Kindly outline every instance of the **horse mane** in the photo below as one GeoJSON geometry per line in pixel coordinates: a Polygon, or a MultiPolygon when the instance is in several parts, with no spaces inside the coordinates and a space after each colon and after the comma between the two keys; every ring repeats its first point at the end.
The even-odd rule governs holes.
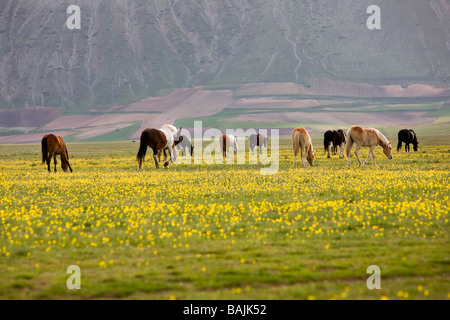
{"type": "Polygon", "coordinates": [[[178,130],[175,126],[168,124],[164,125],[163,124],[162,128],[165,128],[172,132],[174,134],[175,134],[179,131],[178,130]]]}
{"type": "Polygon", "coordinates": [[[57,137],[62,150],[60,155],[61,157],[61,166],[64,172],[67,172],[69,168],[69,157],[67,147],[63,139],[59,136],[57,137]]]}
{"type": "Polygon", "coordinates": [[[314,155],[314,151],[312,141],[310,137],[309,138],[306,143],[306,152],[308,152],[312,154],[313,155],[314,155]]]}
{"type": "Polygon", "coordinates": [[[379,141],[380,139],[380,144],[384,147],[389,145],[389,141],[388,140],[379,130],[371,128],[376,132],[376,133],[378,137],[379,141]]]}

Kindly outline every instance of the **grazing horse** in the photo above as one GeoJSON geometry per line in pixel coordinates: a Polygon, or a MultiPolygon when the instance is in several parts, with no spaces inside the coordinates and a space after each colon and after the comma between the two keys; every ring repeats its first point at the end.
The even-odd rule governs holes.
{"type": "Polygon", "coordinates": [[[164,125],[161,129],[157,129],[151,128],[146,129],[141,133],[140,142],[140,147],[137,155],[137,159],[139,163],[139,169],[143,168],[142,167],[142,163],[145,158],[147,147],[151,148],[153,152],[153,156],[155,163],[156,168],[160,168],[157,156],[160,150],[164,155],[164,166],[166,167],[172,162],[176,161],[176,153],[175,146],[182,141],[182,137],[179,136],[181,129],[179,130],[172,125],[164,125]],[[165,151],[169,151],[170,158],[167,162],[165,151]]]}
{"type": "Polygon", "coordinates": [[[365,167],[371,155],[372,156],[374,165],[376,166],[374,151],[377,145],[383,146],[383,152],[389,159],[393,159],[392,152],[391,143],[387,139],[381,132],[377,130],[372,128],[368,129],[363,128],[359,126],[352,126],[347,132],[347,141],[345,149],[345,156],[348,160],[347,166],[350,167],[350,155],[353,143],[356,143],[355,154],[357,158],[360,165],[361,165],[361,160],[359,156],[359,152],[362,147],[370,147],[369,153],[367,158],[362,165],[365,167]]]}
{"type": "Polygon", "coordinates": [[[267,138],[260,134],[254,134],[249,136],[249,147],[253,155],[254,153],[254,147],[257,146],[259,147],[259,153],[262,154],[262,148],[263,146],[267,148],[267,138]]]}
{"type": "Polygon", "coordinates": [[[409,152],[410,148],[409,144],[412,143],[414,151],[418,151],[418,142],[416,133],[411,129],[403,129],[398,132],[398,139],[397,152],[399,152],[401,148],[402,144],[402,142],[405,142],[405,152],[409,152]]]}
{"type": "Polygon", "coordinates": [[[69,170],[73,172],[69,162],[69,157],[66,145],[64,141],[60,136],[56,136],[52,134],[44,135],[41,141],[42,153],[42,163],[46,162],[48,167],[48,171],[51,172],[50,165],[51,159],[54,158],[54,171],[57,172],[56,167],[57,163],[56,156],[60,154],[61,162],[61,167],[65,173],[69,170]]]}
{"type": "Polygon", "coordinates": [[[230,135],[224,134],[222,134],[219,140],[220,144],[220,147],[223,153],[223,157],[226,157],[227,155],[228,149],[231,147],[233,147],[233,151],[234,155],[236,155],[238,150],[237,139],[233,135],[229,134],[230,135]]]}
{"type": "Polygon", "coordinates": [[[329,130],[324,133],[324,148],[328,153],[327,158],[331,158],[330,154],[332,149],[334,155],[337,153],[337,146],[341,147],[340,148],[339,157],[342,158],[343,156],[343,151],[345,146],[346,140],[346,133],[341,129],[337,130],[329,130]]]}
{"type": "Polygon", "coordinates": [[[294,154],[294,168],[296,165],[296,157],[300,150],[301,154],[302,164],[305,168],[307,165],[306,160],[313,167],[314,151],[311,139],[306,129],[302,128],[295,128],[292,133],[292,138],[294,154]]]}
{"type": "Polygon", "coordinates": [[[188,155],[186,154],[193,155],[193,152],[194,148],[191,143],[189,139],[185,136],[182,136],[182,140],[180,144],[179,143],[177,147],[179,152],[180,151],[183,150],[183,156],[188,155]],[[186,151],[187,150],[189,151],[186,151]]]}
{"type": "MultiPolygon", "coordinates": [[[[187,153],[186,149],[188,149],[189,155],[193,155],[193,151],[194,147],[191,144],[189,140],[186,136],[181,136],[179,140],[179,143],[175,144],[175,142],[173,146],[174,148],[176,144],[176,149],[178,152],[182,150],[183,150],[183,156],[187,155],[187,153]]],[[[161,156],[163,151],[159,149],[158,154],[158,159],[160,163],[161,161],[161,156]]],[[[164,149],[164,162],[166,161],[167,157],[167,153],[168,149],[164,149]]]]}

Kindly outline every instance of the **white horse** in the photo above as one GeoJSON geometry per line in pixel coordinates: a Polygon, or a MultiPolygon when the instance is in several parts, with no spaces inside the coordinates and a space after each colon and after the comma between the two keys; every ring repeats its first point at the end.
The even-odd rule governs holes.
{"type": "Polygon", "coordinates": [[[160,130],[166,135],[166,139],[168,140],[167,146],[163,149],[164,159],[164,166],[168,166],[171,162],[175,162],[177,157],[177,150],[175,147],[182,142],[183,138],[181,136],[181,129],[182,128],[178,129],[174,126],[169,124],[165,124],[160,130]],[[167,159],[165,151],[169,151],[170,159],[168,162],[167,159]]]}
{"type": "Polygon", "coordinates": [[[178,130],[175,126],[167,124],[160,129],[145,129],[142,133],[140,139],[140,147],[138,153],[137,158],[139,162],[139,168],[142,169],[142,163],[145,157],[147,146],[153,150],[153,155],[156,167],[159,168],[158,153],[164,153],[164,166],[166,167],[172,162],[176,161],[177,153],[174,147],[182,141],[182,137],[180,136],[181,128],[178,130]],[[171,159],[167,161],[165,151],[168,151],[171,159]]]}

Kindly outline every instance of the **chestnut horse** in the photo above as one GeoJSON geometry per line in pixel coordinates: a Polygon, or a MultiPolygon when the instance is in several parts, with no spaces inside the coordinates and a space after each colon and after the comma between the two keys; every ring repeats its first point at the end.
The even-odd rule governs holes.
{"type": "Polygon", "coordinates": [[[64,141],[60,136],[56,136],[52,134],[44,135],[41,141],[42,153],[42,163],[46,162],[48,167],[48,171],[51,172],[50,165],[52,157],[54,160],[54,172],[57,171],[56,167],[57,163],[56,156],[60,154],[61,162],[61,167],[65,173],[68,171],[73,172],[69,162],[69,157],[66,145],[64,141]]]}
{"type": "Polygon", "coordinates": [[[361,165],[361,160],[359,156],[359,152],[362,147],[369,147],[370,149],[367,158],[362,165],[365,167],[371,155],[372,156],[374,165],[376,166],[374,151],[377,145],[383,146],[383,152],[389,159],[393,159],[392,152],[391,143],[387,139],[381,132],[376,129],[370,128],[371,129],[366,129],[359,126],[352,126],[347,132],[347,141],[345,149],[345,156],[348,160],[347,166],[350,167],[350,155],[353,143],[356,143],[355,154],[357,158],[360,165],[361,165]]]}
{"type": "Polygon", "coordinates": [[[164,155],[164,166],[166,167],[172,162],[176,161],[176,153],[175,146],[182,141],[182,137],[179,136],[181,129],[179,130],[172,125],[164,125],[161,129],[157,129],[151,128],[146,129],[141,133],[140,142],[140,147],[138,152],[137,157],[139,164],[139,169],[143,168],[142,167],[142,163],[145,158],[147,147],[151,148],[153,152],[153,156],[155,163],[156,168],[160,168],[157,156],[160,150],[164,155]],[[166,160],[165,151],[169,151],[170,160],[166,160]]]}
{"type": "Polygon", "coordinates": [[[253,155],[254,153],[254,147],[257,146],[259,147],[259,153],[262,154],[262,148],[263,146],[267,148],[267,138],[260,134],[254,134],[249,136],[249,148],[251,151],[253,155]]]}
{"type": "Polygon", "coordinates": [[[307,165],[306,160],[312,167],[313,165],[314,155],[314,151],[311,139],[306,129],[302,128],[295,128],[292,133],[292,138],[294,154],[294,168],[296,165],[296,157],[300,150],[301,154],[302,164],[305,168],[307,165]]]}
{"type": "Polygon", "coordinates": [[[333,151],[333,155],[337,153],[337,147],[339,146],[340,149],[339,156],[341,159],[343,156],[343,151],[345,146],[346,140],[346,133],[341,129],[337,130],[327,130],[324,134],[324,148],[328,153],[327,158],[331,158],[331,151],[333,151]]]}
{"type": "Polygon", "coordinates": [[[220,144],[220,147],[223,153],[223,157],[226,157],[229,148],[232,147],[234,155],[236,155],[238,150],[237,139],[233,135],[229,134],[230,135],[224,134],[222,134],[219,140],[220,144]]]}

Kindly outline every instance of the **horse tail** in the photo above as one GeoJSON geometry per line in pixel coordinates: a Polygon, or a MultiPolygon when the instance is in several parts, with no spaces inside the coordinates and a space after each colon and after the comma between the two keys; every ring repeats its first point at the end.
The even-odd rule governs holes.
{"type": "Polygon", "coordinates": [[[47,135],[46,135],[42,138],[41,142],[42,150],[42,163],[45,163],[47,159],[48,152],[47,135]]]}
{"type": "Polygon", "coordinates": [[[294,153],[294,154],[298,154],[300,146],[300,132],[297,130],[296,129],[293,133],[292,138],[294,153]]]}
{"type": "Polygon", "coordinates": [[[346,159],[349,159],[353,143],[354,143],[354,141],[351,134],[351,127],[347,132],[347,141],[345,147],[344,154],[346,159]]]}
{"type": "Polygon", "coordinates": [[[327,151],[329,143],[328,138],[325,134],[324,139],[324,148],[325,152],[327,151]]]}
{"type": "Polygon", "coordinates": [[[138,160],[140,164],[145,158],[146,153],[149,140],[149,137],[146,131],[143,131],[140,138],[140,147],[137,156],[137,160],[138,160]]]}

